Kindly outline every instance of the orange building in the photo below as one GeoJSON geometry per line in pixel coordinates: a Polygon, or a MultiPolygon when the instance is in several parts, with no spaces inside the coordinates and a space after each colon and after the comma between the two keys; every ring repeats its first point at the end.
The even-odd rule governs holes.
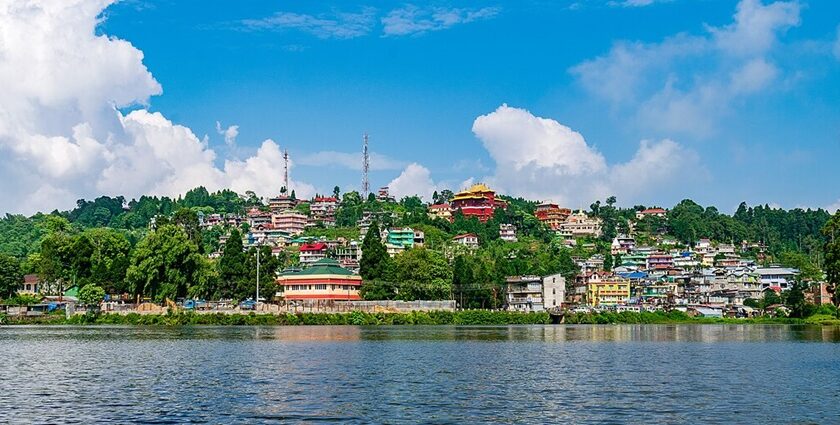
{"type": "Polygon", "coordinates": [[[331,259],[321,259],[308,268],[301,270],[289,270],[282,272],[276,283],[280,286],[277,296],[287,300],[336,300],[340,301],[361,300],[359,293],[362,282],[362,278],[339,265],[338,261],[331,259]]]}
{"type": "Polygon", "coordinates": [[[456,194],[451,202],[451,207],[452,211],[461,211],[465,217],[477,217],[480,221],[485,222],[492,217],[496,208],[506,208],[506,202],[496,199],[495,192],[483,184],[476,184],[468,189],[456,194]]]}
{"type": "Polygon", "coordinates": [[[551,230],[558,230],[563,222],[571,215],[572,211],[567,208],[560,208],[558,205],[550,203],[544,203],[537,206],[534,214],[536,218],[548,226],[551,230]]]}

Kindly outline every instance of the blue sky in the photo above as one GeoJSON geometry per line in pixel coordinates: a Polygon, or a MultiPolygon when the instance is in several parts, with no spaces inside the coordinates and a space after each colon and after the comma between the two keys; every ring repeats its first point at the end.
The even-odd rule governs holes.
{"type": "Polygon", "coordinates": [[[434,2],[414,5],[400,2],[205,1],[124,1],[109,6],[100,17],[97,34],[125,40],[144,54],[142,62],[163,90],[142,102],[121,106],[124,113],[139,107],[162,115],[205,139],[219,169],[227,159],[247,160],[269,138],[292,154],[294,179],[326,193],[335,185],[358,190],[360,179],[354,156],[360,149],[362,132],[369,132],[374,156],[373,186],[392,184],[399,194],[460,187],[472,181],[487,181],[507,193],[582,205],[612,193],[624,204],[671,205],[686,197],[730,211],[741,201],[785,206],[828,207],[840,203],[840,168],[834,166],[840,153],[840,3],[831,0],[791,2],[694,0],[434,2]],[[229,144],[216,128],[217,120],[223,129],[236,124],[239,133],[229,144]]]}

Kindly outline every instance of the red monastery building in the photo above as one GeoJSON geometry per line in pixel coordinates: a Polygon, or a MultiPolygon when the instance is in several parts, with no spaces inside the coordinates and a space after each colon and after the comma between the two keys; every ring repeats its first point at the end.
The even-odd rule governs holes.
{"type": "Polygon", "coordinates": [[[465,217],[477,217],[480,221],[485,222],[492,217],[496,208],[505,208],[507,204],[503,201],[495,198],[495,192],[483,184],[475,184],[467,190],[457,193],[454,197],[451,203],[452,212],[460,210],[465,217]]]}

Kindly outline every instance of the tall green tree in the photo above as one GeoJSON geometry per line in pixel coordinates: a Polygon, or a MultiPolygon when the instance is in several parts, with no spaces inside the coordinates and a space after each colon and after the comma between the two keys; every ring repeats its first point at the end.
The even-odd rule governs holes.
{"type": "Polygon", "coordinates": [[[47,234],[42,241],[37,263],[35,267],[46,293],[59,294],[69,287],[75,279],[72,268],[73,258],[72,246],[73,242],[72,228],[69,222],[62,217],[50,216],[45,220],[44,226],[47,230],[47,234]]]}
{"type": "Polygon", "coordinates": [[[416,247],[402,252],[395,256],[394,261],[387,280],[395,283],[399,289],[396,298],[404,301],[419,300],[439,300],[452,299],[452,285],[453,275],[452,270],[447,261],[440,253],[420,247],[416,247]]]}
{"type": "Polygon", "coordinates": [[[837,211],[825,225],[822,229],[822,233],[826,239],[824,247],[824,259],[825,263],[824,267],[829,287],[833,295],[833,301],[835,305],[840,304],[840,211],[837,211]]]}
{"type": "Polygon", "coordinates": [[[800,282],[796,282],[783,296],[784,305],[790,310],[790,316],[793,317],[800,318],[807,317],[812,310],[812,305],[808,303],[805,298],[804,291],[807,290],[807,284],[800,282]]]}
{"type": "Polygon", "coordinates": [[[386,276],[390,260],[386,248],[381,240],[380,231],[378,223],[374,222],[371,225],[362,243],[362,256],[360,260],[360,274],[365,281],[370,281],[382,279],[386,276]]]}
{"type": "Polygon", "coordinates": [[[205,263],[196,246],[189,239],[186,233],[181,227],[174,225],[165,225],[148,234],[144,239],[140,241],[132,254],[130,264],[126,276],[128,287],[133,294],[151,298],[159,302],[167,298],[174,299],[186,296],[190,285],[196,283],[204,272],[201,268],[205,263]]]}
{"type": "Polygon", "coordinates": [[[87,285],[80,290],[78,294],[78,298],[80,303],[85,306],[91,307],[92,306],[98,306],[104,299],[105,295],[105,291],[103,288],[96,285],[87,285]]]}
{"type": "Polygon", "coordinates": [[[19,260],[7,254],[0,254],[0,298],[7,298],[15,294],[23,283],[23,276],[19,260]]]}
{"type": "MultiPolygon", "coordinates": [[[[465,292],[469,291],[474,283],[473,267],[469,260],[469,257],[465,255],[457,255],[454,260],[452,265],[453,273],[453,279],[452,283],[455,296],[461,307],[465,307],[465,292]]],[[[468,294],[467,299],[470,298],[468,294]]]]}
{"type": "Polygon", "coordinates": [[[68,253],[72,276],[80,287],[93,284],[101,287],[110,293],[121,293],[127,291],[125,284],[125,276],[129,263],[131,246],[125,235],[119,231],[108,228],[90,228],[73,237],[68,253]]]}
{"type": "Polygon", "coordinates": [[[225,244],[222,255],[219,259],[218,264],[219,277],[221,286],[218,292],[218,296],[225,298],[230,298],[241,299],[247,285],[248,273],[247,257],[244,250],[241,235],[238,230],[234,228],[229,235],[225,244]]]}
{"type": "Polygon", "coordinates": [[[198,246],[201,247],[201,232],[199,224],[198,214],[194,210],[187,208],[180,208],[175,212],[170,220],[171,224],[175,224],[182,227],[191,241],[198,246]]]}

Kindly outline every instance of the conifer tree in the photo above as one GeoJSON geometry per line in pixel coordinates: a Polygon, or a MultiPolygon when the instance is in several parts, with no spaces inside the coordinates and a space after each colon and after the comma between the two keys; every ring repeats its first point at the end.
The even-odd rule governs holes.
{"type": "Polygon", "coordinates": [[[381,241],[380,233],[378,223],[374,222],[371,225],[362,243],[362,257],[360,261],[360,274],[364,280],[375,280],[384,278],[387,270],[387,266],[390,259],[384,245],[381,241]]]}

